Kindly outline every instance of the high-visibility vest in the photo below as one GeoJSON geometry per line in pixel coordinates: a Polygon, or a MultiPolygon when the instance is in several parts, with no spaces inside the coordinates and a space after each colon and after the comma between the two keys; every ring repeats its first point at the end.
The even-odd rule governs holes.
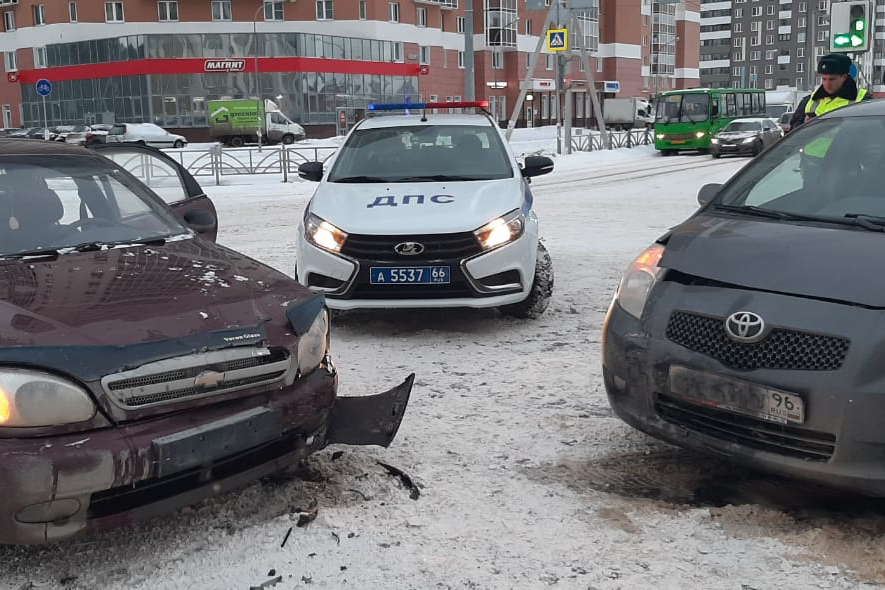
{"type": "MultiPolygon", "coordinates": [[[[825,97],[821,99],[809,100],[806,105],[805,112],[807,114],[814,113],[817,117],[826,113],[850,105],[852,101],[848,99],[840,97],[825,97]]],[[[856,98],[853,102],[861,102],[865,96],[867,91],[864,89],[859,89],[856,98]]]]}
{"type": "MultiPolygon", "coordinates": [[[[826,97],[821,99],[809,100],[806,105],[805,112],[807,114],[815,113],[816,117],[849,105],[853,102],[858,102],[862,101],[866,94],[866,89],[859,89],[855,101],[840,97],[826,97]]],[[[809,156],[817,158],[824,158],[832,142],[832,137],[823,137],[814,140],[804,148],[804,153],[809,156]]]]}

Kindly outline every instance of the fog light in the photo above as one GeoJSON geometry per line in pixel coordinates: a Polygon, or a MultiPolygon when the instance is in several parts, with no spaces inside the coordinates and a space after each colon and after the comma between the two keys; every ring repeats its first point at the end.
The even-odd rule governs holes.
{"type": "Polygon", "coordinates": [[[18,522],[27,524],[50,523],[67,520],[76,515],[79,511],[81,507],[80,500],[70,498],[68,499],[54,500],[31,505],[20,510],[15,517],[18,522]]]}

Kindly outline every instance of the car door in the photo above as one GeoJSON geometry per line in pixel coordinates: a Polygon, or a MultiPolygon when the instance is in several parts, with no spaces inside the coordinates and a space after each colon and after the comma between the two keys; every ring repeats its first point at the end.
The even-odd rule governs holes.
{"type": "Polygon", "coordinates": [[[177,161],[158,149],[143,145],[131,144],[96,144],[89,147],[114,161],[147,186],[183,218],[186,223],[204,238],[214,241],[217,237],[218,223],[217,211],[213,203],[193,176],[177,161]]]}

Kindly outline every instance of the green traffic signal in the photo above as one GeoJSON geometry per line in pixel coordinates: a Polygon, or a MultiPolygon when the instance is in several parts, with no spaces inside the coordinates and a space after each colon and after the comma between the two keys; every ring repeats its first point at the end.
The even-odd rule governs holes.
{"type": "Polygon", "coordinates": [[[838,47],[843,47],[849,45],[850,41],[848,34],[839,34],[834,37],[834,45],[838,47]]]}

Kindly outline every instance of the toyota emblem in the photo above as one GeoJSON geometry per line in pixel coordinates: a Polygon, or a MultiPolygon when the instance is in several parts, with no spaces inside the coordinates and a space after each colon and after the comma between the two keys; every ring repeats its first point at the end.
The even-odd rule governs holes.
{"type": "Polygon", "coordinates": [[[424,245],[416,242],[403,242],[395,245],[394,250],[396,253],[404,256],[413,256],[421,254],[425,251],[424,245]]]}
{"type": "Polygon", "coordinates": [[[739,342],[746,343],[752,343],[760,341],[764,336],[765,324],[761,316],[752,312],[744,311],[740,311],[732,314],[725,320],[725,330],[729,337],[739,342]]]}

